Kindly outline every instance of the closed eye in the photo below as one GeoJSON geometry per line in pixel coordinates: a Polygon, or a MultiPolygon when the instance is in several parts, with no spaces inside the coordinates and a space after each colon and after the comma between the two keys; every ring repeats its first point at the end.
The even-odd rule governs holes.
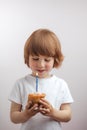
{"type": "Polygon", "coordinates": [[[49,62],[51,60],[49,59],[45,59],[46,62],[49,62]]]}
{"type": "Polygon", "coordinates": [[[38,58],[31,58],[36,61],[40,59],[38,58]]]}

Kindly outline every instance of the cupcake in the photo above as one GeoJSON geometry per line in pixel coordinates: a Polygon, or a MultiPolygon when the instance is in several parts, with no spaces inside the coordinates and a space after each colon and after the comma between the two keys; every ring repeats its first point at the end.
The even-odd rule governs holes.
{"type": "Polygon", "coordinates": [[[32,93],[28,95],[28,101],[32,101],[33,104],[38,103],[39,103],[39,102],[41,98],[45,98],[46,95],[43,93],[32,93]]]}

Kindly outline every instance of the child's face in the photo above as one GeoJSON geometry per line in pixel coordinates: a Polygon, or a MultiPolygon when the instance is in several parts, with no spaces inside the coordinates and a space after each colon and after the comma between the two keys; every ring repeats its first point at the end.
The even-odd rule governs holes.
{"type": "Polygon", "coordinates": [[[49,77],[49,73],[52,69],[54,64],[54,58],[53,57],[49,57],[40,55],[38,56],[34,56],[30,55],[29,58],[29,67],[31,68],[32,72],[32,73],[34,76],[37,71],[39,77],[42,78],[44,78],[49,77]]]}

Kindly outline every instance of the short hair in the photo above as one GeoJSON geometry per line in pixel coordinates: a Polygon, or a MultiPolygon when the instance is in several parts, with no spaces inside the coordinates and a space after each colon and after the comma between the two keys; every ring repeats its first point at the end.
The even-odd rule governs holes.
{"type": "Polygon", "coordinates": [[[37,56],[41,55],[50,57],[54,57],[54,66],[52,67],[57,68],[61,65],[61,64],[64,58],[64,57],[61,50],[61,45],[59,40],[55,33],[48,29],[39,29],[35,31],[34,31],[27,40],[24,47],[24,55],[25,65],[26,63],[29,68],[29,55],[33,55],[31,56],[37,55],[37,56]]]}

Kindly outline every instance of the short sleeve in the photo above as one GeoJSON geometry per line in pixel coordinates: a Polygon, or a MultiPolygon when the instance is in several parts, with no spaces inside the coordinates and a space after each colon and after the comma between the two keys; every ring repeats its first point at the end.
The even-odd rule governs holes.
{"type": "Polygon", "coordinates": [[[18,82],[16,80],[16,83],[15,83],[11,92],[8,99],[11,101],[15,102],[19,104],[22,104],[21,95],[20,87],[18,82]]]}
{"type": "Polygon", "coordinates": [[[62,96],[62,103],[72,103],[73,101],[73,99],[68,86],[66,82],[64,81],[62,84],[62,93],[63,91],[62,96]]]}

